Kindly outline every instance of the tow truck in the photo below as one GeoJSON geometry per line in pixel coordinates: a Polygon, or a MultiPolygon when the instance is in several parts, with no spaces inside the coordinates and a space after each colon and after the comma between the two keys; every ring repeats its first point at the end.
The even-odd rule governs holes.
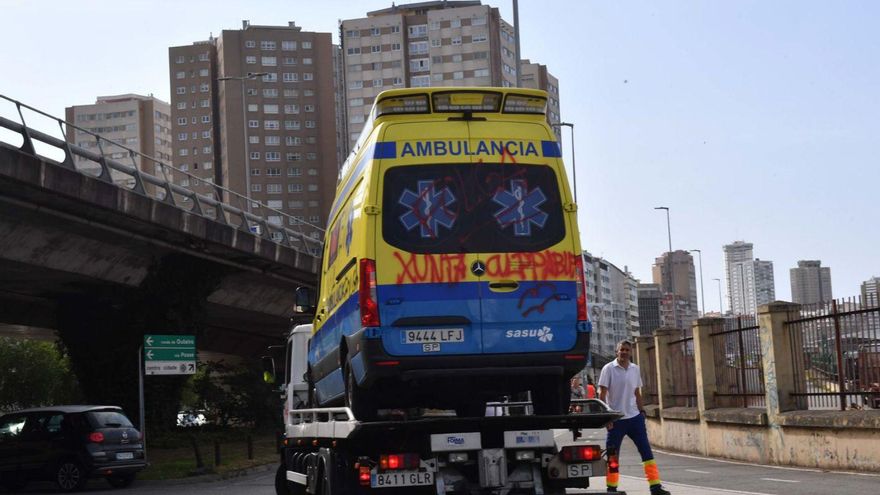
{"type": "Polygon", "coordinates": [[[304,360],[312,325],[298,325],[289,333],[285,361],[284,383],[281,387],[285,396],[285,428],[275,482],[277,495],[444,494],[465,495],[562,495],[567,488],[589,488],[591,477],[602,476],[618,467],[617,455],[607,455],[599,445],[587,444],[579,440],[581,428],[598,428],[621,417],[620,413],[611,410],[601,401],[594,399],[576,401],[582,412],[555,416],[529,415],[529,402],[487,404],[487,417],[456,417],[453,413],[441,411],[392,411],[383,420],[368,422],[358,421],[348,407],[310,408],[309,391],[304,375],[304,360]]]}

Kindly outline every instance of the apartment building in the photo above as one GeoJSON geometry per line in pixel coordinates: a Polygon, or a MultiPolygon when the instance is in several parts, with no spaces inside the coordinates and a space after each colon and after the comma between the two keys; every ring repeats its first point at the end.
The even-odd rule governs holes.
{"type": "Polygon", "coordinates": [[[653,283],[659,286],[663,296],[661,302],[661,317],[663,326],[670,326],[689,331],[692,323],[699,315],[696,280],[696,273],[693,258],[687,251],[677,250],[671,253],[667,252],[656,258],[652,270],[653,283]],[[676,307],[673,311],[673,301],[676,307]]]}
{"type": "MultiPolygon", "coordinates": [[[[171,115],[168,103],[154,97],[133,94],[97,97],[94,104],[76,105],[65,108],[65,119],[79,128],[67,127],[66,132],[67,142],[127,165],[132,165],[132,159],[139,170],[161,177],[162,173],[156,162],[137,155],[131,157],[128,148],[159,161],[169,162],[171,157],[171,115]],[[106,139],[98,143],[98,139],[84,130],[97,134],[106,139]]],[[[100,173],[101,168],[98,163],[76,155],[74,159],[78,168],[96,175],[100,173]]],[[[133,187],[135,180],[133,176],[111,169],[111,180],[122,187],[133,187]]]]}
{"type": "Polygon", "coordinates": [[[655,330],[662,326],[661,317],[661,303],[663,299],[659,284],[639,284],[637,288],[639,329],[640,335],[647,336],[651,336],[655,330]]]}
{"type": "Polygon", "coordinates": [[[331,34],[304,31],[292,22],[285,26],[259,26],[243,21],[241,30],[223,30],[219,37],[169,49],[174,143],[173,158],[176,167],[193,175],[181,179],[180,184],[201,192],[211,192],[213,182],[237,193],[224,195],[226,200],[278,224],[321,239],[334,194],[339,167],[344,150],[337,147],[337,88],[334,76],[338,66],[338,48],[331,44],[331,34]]]}
{"type": "Polygon", "coordinates": [[[638,282],[626,268],[622,270],[601,257],[595,257],[585,251],[583,255],[588,302],[589,317],[593,326],[593,335],[591,341],[592,350],[606,357],[614,357],[617,342],[639,334],[638,282]]]}
{"type": "MultiPolygon", "coordinates": [[[[350,147],[357,140],[376,96],[382,91],[394,88],[438,86],[498,86],[509,87],[517,85],[515,36],[513,26],[500,17],[499,10],[478,1],[432,1],[400,5],[367,13],[365,18],[340,21],[340,34],[343,53],[348,137],[350,147]]],[[[546,71],[546,67],[535,64],[535,68],[530,68],[530,83],[552,94],[548,110],[558,123],[559,108],[558,81],[546,71]]]]}
{"type": "Polygon", "coordinates": [[[733,315],[751,315],[756,314],[759,307],[775,300],[775,285],[772,261],[753,259],[753,244],[741,241],[737,241],[731,244],[723,246],[724,253],[725,273],[729,306],[733,315]]]}
{"type": "Polygon", "coordinates": [[[821,260],[801,260],[797,262],[798,267],[790,269],[790,275],[792,302],[802,304],[813,304],[827,302],[833,299],[831,281],[831,271],[830,267],[821,267],[821,260]]]}

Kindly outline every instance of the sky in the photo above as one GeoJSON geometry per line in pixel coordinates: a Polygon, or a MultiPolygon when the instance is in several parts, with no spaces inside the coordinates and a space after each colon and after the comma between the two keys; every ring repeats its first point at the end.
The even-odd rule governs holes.
{"type": "MultiPolygon", "coordinates": [[[[724,279],[722,246],[738,239],[753,243],[756,258],[774,261],[776,299],[790,300],[789,270],[801,259],[818,259],[831,268],[834,297],[857,296],[862,281],[880,274],[880,230],[876,226],[880,172],[877,155],[880,132],[880,29],[880,1],[732,1],[520,0],[522,57],[544,64],[559,79],[562,120],[574,124],[578,214],[583,248],[650,282],[653,259],[668,249],[666,215],[655,206],[670,207],[672,249],[701,249],[706,311],[718,310],[718,285],[712,278],[724,279]]],[[[338,20],[365,17],[368,11],[391,7],[391,1],[157,0],[0,0],[0,68],[0,93],[61,117],[66,106],[93,103],[96,96],[129,93],[150,94],[169,102],[168,48],[206,39],[224,29],[239,29],[244,18],[256,25],[286,25],[289,20],[309,31],[330,32],[338,43],[338,20]]],[[[484,2],[513,24],[512,1],[484,2]]],[[[561,144],[567,166],[571,166],[571,137],[566,127],[561,144]]]]}

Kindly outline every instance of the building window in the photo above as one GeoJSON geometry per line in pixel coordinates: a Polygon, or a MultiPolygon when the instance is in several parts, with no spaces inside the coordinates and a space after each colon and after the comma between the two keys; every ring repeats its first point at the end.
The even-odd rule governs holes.
{"type": "Polygon", "coordinates": [[[248,127],[251,128],[259,128],[260,126],[259,120],[249,120],[248,123],[248,127]]]}
{"type": "Polygon", "coordinates": [[[403,79],[400,77],[394,77],[392,80],[392,85],[395,86],[402,86],[403,84],[403,79]]]}
{"type": "Polygon", "coordinates": [[[289,167],[287,170],[287,175],[293,177],[302,175],[301,169],[297,167],[289,167]]]}
{"type": "Polygon", "coordinates": [[[415,42],[409,42],[409,48],[410,54],[415,55],[424,54],[428,53],[428,41],[417,41],[415,42]]]}
{"type": "Polygon", "coordinates": [[[383,85],[383,79],[373,79],[372,84],[373,87],[382,87],[383,85]]]}
{"type": "Polygon", "coordinates": [[[488,77],[489,75],[489,70],[484,68],[485,69],[476,69],[474,72],[474,77],[488,77]]]}
{"type": "Polygon", "coordinates": [[[430,76],[425,75],[423,76],[413,76],[411,79],[411,87],[430,87],[430,76]]]}
{"type": "Polygon", "coordinates": [[[303,191],[303,185],[301,184],[288,184],[288,192],[294,193],[303,191]]]}
{"type": "Polygon", "coordinates": [[[280,152],[273,151],[271,152],[267,151],[265,154],[265,161],[270,162],[275,162],[280,161],[280,152]]]}
{"type": "Polygon", "coordinates": [[[180,95],[185,94],[186,94],[186,86],[176,87],[176,94],[180,95]]]}
{"type": "Polygon", "coordinates": [[[457,71],[453,72],[453,79],[456,80],[460,80],[464,78],[464,74],[463,71],[457,71]]]}
{"type": "Polygon", "coordinates": [[[375,37],[378,36],[380,36],[381,33],[380,28],[374,27],[370,29],[370,34],[375,37]]]}
{"type": "Polygon", "coordinates": [[[261,184],[252,184],[251,187],[251,192],[261,192],[262,189],[261,184]]]}
{"type": "Polygon", "coordinates": [[[370,47],[371,49],[371,53],[380,53],[382,50],[381,45],[374,45],[370,47]]]}
{"type": "Polygon", "coordinates": [[[188,133],[179,133],[178,136],[178,141],[183,141],[187,140],[188,136],[188,133]]]}
{"type": "Polygon", "coordinates": [[[282,50],[285,51],[293,51],[297,49],[297,42],[295,41],[282,41],[282,50]]]}
{"type": "Polygon", "coordinates": [[[275,50],[276,48],[276,43],[273,41],[261,41],[261,47],[260,45],[261,50],[275,50]]]}
{"type": "Polygon", "coordinates": [[[350,47],[348,48],[347,49],[347,55],[357,55],[361,54],[361,48],[359,47],[350,47]]]}
{"type": "Polygon", "coordinates": [[[427,35],[428,27],[426,23],[421,25],[417,25],[409,26],[408,31],[410,37],[426,37],[427,35]]]}
{"type": "Polygon", "coordinates": [[[288,209],[302,209],[304,206],[304,202],[301,200],[289,200],[288,203],[288,209]]]}
{"type": "Polygon", "coordinates": [[[422,72],[430,70],[430,59],[426,58],[422,58],[420,59],[414,59],[410,60],[410,70],[413,72],[422,72]]]}
{"type": "Polygon", "coordinates": [[[256,64],[256,56],[246,56],[246,64],[256,64]]]}
{"type": "Polygon", "coordinates": [[[392,33],[400,33],[400,25],[392,25],[390,31],[392,33]]]}
{"type": "Polygon", "coordinates": [[[280,136],[266,136],[265,141],[266,146],[279,146],[280,144],[280,136]]]}
{"type": "Polygon", "coordinates": [[[298,74],[296,73],[283,73],[283,82],[297,82],[298,80],[298,74]]]}
{"type": "Polygon", "coordinates": [[[205,77],[209,76],[209,70],[207,69],[200,69],[199,72],[200,77],[205,77]]]}
{"type": "Polygon", "coordinates": [[[303,64],[306,65],[312,65],[312,58],[305,57],[304,59],[303,57],[303,64]]]}
{"type": "Polygon", "coordinates": [[[261,174],[261,169],[257,168],[252,168],[251,171],[251,175],[254,176],[260,176],[261,174]]]}
{"type": "Polygon", "coordinates": [[[306,72],[302,74],[303,76],[303,80],[308,81],[314,80],[313,79],[313,73],[307,72],[306,72]]]}
{"type": "Polygon", "coordinates": [[[187,118],[185,117],[181,117],[177,119],[177,124],[180,125],[187,125],[187,118]]]}
{"type": "MultiPolygon", "coordinates": [[[[255,151],[251,151],[250,154],[250,159],[256,160],[260,159],[260,152],[255,151]]],[[[260,175],[259,174],[258,170],[256,175],[260,175]]]]}
{"type": "Polygon", "coordinates": [[[472,41],[473,43],[486,42],[487,40],[487,35],[485,34],[477,34],[472,36],[472,41]]]}
{"type": "Polygon", "coordinates": [[[249,144],[259,144],[260,142],[260,136],[255,136],[251,135],[253,136],[248,136],[248,140],[249,144]]]}
{"type": "Polygon", "coordinates": [[[204,162],[203,165],[203,169],[206,170],[211,170],[213,167],[212,162],[208,161],[210,162],[204,162]]]}
{"type": "Polygon", "coordinates": [[[200,107],[205,108],[210,108],[210,100],[206,99],[204,99],[200,101],[200,107]]]}
{"type": "Polygon", "coordinates": [[[276,104],[264,104],[263,107],[263,112],[267,114],[278,114],[279,110],[279,106],[276,104]]]}
{"type": "Polygon", "coordinates": [[[278,130],[279,128],[279,121],[277,120],[265,120],[264,123],[264,129],[269,130],[278,130]]]}
{"type": "Polygon", "coordinates": [[[451,44],[454,45],[460,45],[462,44],[462,40],[461,36],[456,36],[451,39],[451,44]]]}
{"type": "Polygon", "coordinates": [[[210,123],[211,121],[211,116],[209,115],[203,115],[201,118],[201,122],[204,123],[210,123]]]}
{"type": "Polygon", "coordinates": [[[299,96],[299,93],[297,89],[284,89],[283,92],[283,96],[289,98],[295,98],[299,96]]]}
{"type": "Polygon", "coordinates": [[[310,113],[314,112],[315,110],[315,106],[310,104],[306,104],[308,105],[304,105],[304,108],[305,112],[310,113]]]}
{"type": "Polygon", "coordinates": [[[184,79],[186,76],[186,72],[184,71],[180,71],[176,73],[176,79],[184,79]]]}
{"type": "Polygon", "coordinates": [[[203,154],[210,154],[212,150],[211,146],[204,146],[202,150],[203,154]]]}
{"type": "Polygon", "coordinates": [[[311,176],[317,176],[318,174],[318,170],[315,168],[310,168],[308,171],[308,175],[311,176]]]}
{"type": "Polygon", "coordinates": [[[318,185],[314,184],[309,184],[308,187],[308,191],[310,192],[314,192],[318,191],[318,185]]]}
{"type": "Polygon", "coordinates": [[[360,31],[358,30],[346,30],[344,35],[348,38],[353,38],[360,37],[360,31]]]}
{"type": "Polygon", "coordinates": [[[181,55],[176,57],[176,63],[179,64],[184,63],[185,61],[185,57],[181,55]]]}
{"type": "Polygon", "coordinates": [[[274,88],[265,88],[262,93],[264,98],[274,98],[278,97],[278,90],[274,88]]]}
{"type": "Polygon", "coordinates": [[[391,46],[391,50],[394,51],[400,51],[401,49],[401,43],[392,43],[391,46]]]}
{"type": "Polygon", "coordinates": [[[302,44],[302,48],[305,49],[311,49],[312,47],[312,42],[310,41],[303,41],[302,44]]]}
{"type": "Polygon", "coordinates": [[[452,19],[450,22],[450,27],[455,28],[460,28],[461,26],[461,20],[459,19],[452,19]]]}
{"type": "Polygon", "coordinates": [[[180,157],[181,156],[188,156],[189,152],[190,151],[186,148],[181,148],[178,153],[180,157]]]}
{"type": "Polygon", "coordinates": [[[431,21],[429,29],[432,30],[439,30],[441,26],[441,23],[438,21],[431,21]]]}
{"type": "Polygon", "coordinates": [[[441,47],[441,40],[438,38],[436,38],[431,40],[431,47],[438,48],[436,47],[441,47]]]}
{"type": "Polygon", "coordinates": [[[283,200],[268,200],[266,205],[270,208],[275,209],[281,209],[283,206],[283,200]]]}
{"type": "Polygon", "coordinates": [[[460,54],[453,54],[451,59],[453,63],[458,63],[462,62],[462,55],[460,54]]]}
{"type": "Polygon", "coordinates": [[[247,111],[250,112],[255,112],[259,111],[259,105],[254,103],[252,104],[248,104],[247,107],[247,111]]]}
{"type": "Polygon", "coordinates": [[[282,191],[282,185],[280,184],[274,183],[276,184],[267,184],[266,191],[271,194],[280,194],[282,191]]]}
{"type": "Polygon", "coordinates": [[[359,80],[349,81],[349,89],[362,89],[363,87],[363,81],[359,80]]]}
{"type": "Polygon", "coordinates": [[[186,109],[187,105],[185,101],[181,102],[178,102],[177,107],[177,109],[186,109]]]}
{"type": "Polygon", "coordinates": [[[284,113],[287,114],[297,114],[300,112],[299,107],[297,104],[285,104],[284,107],[284,113]]]}
{"type": "MultiPolygon", "coordinates": [[[[279,176],[281,175],[280,170],[280,168],[267,168],[266,171],[266,176],[279,176]]],[[[279,208],[281,207],[280,203],[277,207],[279,208]]]]}
{"type": "Polygon", "coordinates": [[[210,85],[206,83],[204,83],[200,85],[200,91],[203,92],[209,92],[210,88],[210,85]]]}
{"type": "Polygon", "coordinates": [[[472,18],[471,23],[472,26],[486,25],[488,19],[484,16],[478,16],[480,17],[476,17],[472,18]]]}
{"type": "Polygon", "coordinates": [[[283,60],[284,65],[297,65],[297,59],[294,57],[285,57],[283,60]]]}
{"type": "MultiPolygon", "coordinates": [[[[287,153],[286,156],[286,160],[291,162],[300,161],[301,159],[301,154],[299,153],[287,153]]],[[[301,175],[298,173],[294,175],[301,175]]],[[[296,169],[297,171],[300,169],[296,169]]]]}
{"type": "Polygon", "coordinates": [[[305,127],[308,128],[316,128],[316,122],[313,120],[306,120],[305,123],[305,127]]]}
{"type": "MultiPolygon", "coordinates": [[[[284,123],[285,130],[298,130],[301,128],[300,121],[296,120],[285,120],[284,123]]],[[[289,144],[293,144],[291,143],[286,143],[289,144]]]]}
{"type": "Polygon", "coordinates": [[[255,41],[251,40],[249,40],[245,42],[246,49],[247,48],[255,48],[256,46],[256,45],[255,41]]]}
{"type": "Polygon", "coordinates": [[[277,73],[266,73],[262,78],[263,82],[277,82],[277,73]]]}
{"type": "Polygon", "coordinates": [[[277,57],[271,56],[265,56],[261,57],[261,64],[264,66],[276,66],[277,64],[277,57]]]}

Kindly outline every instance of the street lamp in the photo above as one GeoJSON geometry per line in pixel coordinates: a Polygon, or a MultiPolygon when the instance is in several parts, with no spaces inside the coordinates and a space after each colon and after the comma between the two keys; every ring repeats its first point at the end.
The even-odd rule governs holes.
{"type": "Polygon", "coordinates": [[[667,218],[667,227],[669,251],[667,259],[669,266],[669,273],[672,296],[673,322],[674,325],[678,325],[677,318],[676,304],[675,297],[674,266],[672,258],[673,256],[671,240],[671,228],[669,207],[662,206],[660,207],[655,207],[654,210],[665,210],[667,218]]]}
{"type": "Polygon", "coordinates": [[[552,127],[569,127],[571,135],[572,174],[573,190],[574,200],[576,204],[578,203],[577,192],[576,172],[575,159],[575,150],[574,127],[574,123],[563,122],[551,124],[552,127]]]}
{"type": "Polygon", "coordinates": [[[701,314],[705,317],[705,298],[703,288],[702,260],[701,249],[693,249],[689,251],[698,253],[699,257],[700,282],[701,297],[702,307],[701,314]]]}
{"type": "Polygon", "coordinates": [[[719,311],[722,316],[723,316],[724,312],[723,311],[722,294],[721,281],[719,278],[713,278],[713,280],[718,282],[719,305],[719,311]]]}
{"type": "Polygon", "coordinates": [[[244,161],[246,176],[246,191],[244,195],[247,203],[247,212],[251,214],[252,202],[250,199],[251,187],[250,155],[249,150],[247,113],[245,95],[245,81],[258,78],[267,75],[267,72],[259,72],[255,73],[249,72],[244,76],[227,76],[218,78],[218,81],[223,82],[233,80],[240,82],[241,92],[242,118],[243,117],[242,123],[244,140],[244,153],[245,157],[244,161]]]}

